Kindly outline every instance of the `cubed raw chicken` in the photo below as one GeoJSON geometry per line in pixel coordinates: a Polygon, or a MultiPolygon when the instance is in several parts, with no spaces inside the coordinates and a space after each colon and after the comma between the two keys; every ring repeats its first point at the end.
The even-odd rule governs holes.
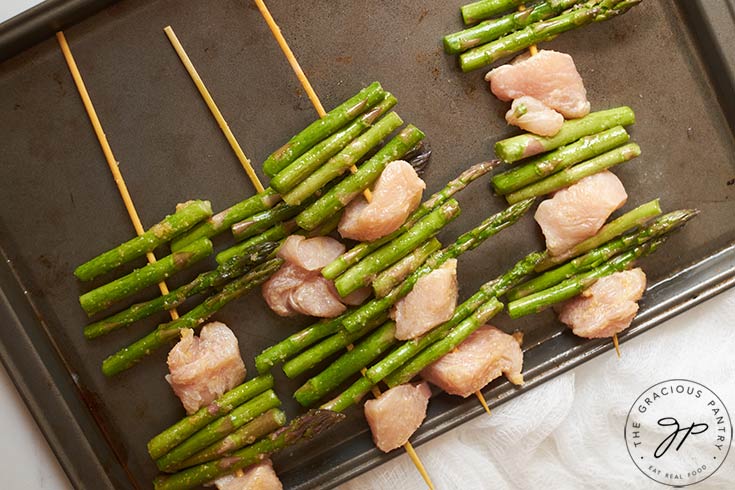
{"type": "Polygon", "coordinates": [[[332,237],[320,236],[308,239],[299,235],[290,235],[278,251],[278,256],[290,263],[298,266],[309,271],[318,271],[340,256],[345,250],[345,246],[340,242],[332,237]]]}
{"type": "Polygon", "coordinates": [[[637,301],[641,298],[646,286],[646,275],[639,267],[631,270],[619,272],[601,278],[577,297],[570,300],[562,306],[559,315],[561,321],[572,328],[574,334],[586,338],[600,338],[611,337],[627,328],[630,324],[638,311],[637,301]]]}
{"type": "Polygon", "coordinates": [[[341,297],[334,286],[332,281],[329,281],[330,285],[333,289],[335,296],[339,298],[341,302],[347,305],[357,306],[361,304],[371,295],[373,291],[370,286],[363,287],[356,290],[346,296],[341,297]]]}
{"type": "Polygon", "coordinates": [[[590,110],[590,104],[586,97],[586,91],[582,80],[570,55],[550,50],[540,50],[536,56],[523,55],[510,64],[503,65],[490,71],[485,78],[490,83],[492,92],[501,100],[508,101],[525,96],[531,96],[540,101],[548,107],[557,111],[567,118],[578,118],[587,115],[590,110]]]}
{"type": "Polygon", "coordinates": [[[262,294],[268,305],[274,312],[280,316],[293,316],[299,313],[294,309],[290,301],[290,293],[297,288],[315,276],[315,274],[286,261],[275,274],[262,285],[262,294]]]}
{"type": "Polygon", "coordinates": [[[282,490],[283,487],[274,470],[270,459],[266,459],[261,462],[244,469],[244,472],[239,472],[235,474],[221,477],[214,482],[218,490],[282,490]]]}
{"type": "Polygon", "coordinates": [[[242,383],[246,375],[246,370],[240,354],[237,339],[233,333],[224,323],[212,322],[202,327],[199,337],[195,337],[192,329],[183,329],[179,342],[170,351],[167,359],[170,374],[165,377],[181,401],[187,413],[192,413],[209,404],[225,392],[242,383]]]}
{"type": "Polygon", "coordinates": [[[621,207],[627,201],[627,194],[620,180],[610,171],[603,172],[589,176],[570,186],[557,192],[552,198],[544,201],[539,205],[534,217],[540,226],[545,237],[547,247],[553,255],[560,255],[578,243],[596,234],[613,211],[621,207]]]}
{"type": "Polygon", "coordinates": [[[367,401],[364,406],[364,412],[372,433],[375,445],[385,453],[404,445],[418,428],[426,417],[426,412],[431,392],[428,383],[424,382],[417,385],[405,384],[396,386],[385,392],[376,399],[367,401]]]}
{"type": "Polygon", "coordinates": [[[523,377],[521,373],[523,361],[523,354],[518,341],[513,335],[507,334],[493,326],[486,325],[474,332],[453,351],[447,354],[422,370],[421,377],[450,394],[466,397],[481,389],[493,380],[503,374],[514,384],[519,385],[523,383],[523,377]]]}
{"type": "Polygon", "coordinates": [[[439,268],[420,278],[410,293],[396,304],[391,312],[391,317],[396,321],[396,330],[395,337],[400,340],[405,340],[415,338],[423,334],[432,328],[450,319],[454,312],[458,294],[457,276],[456,271],[457,263],[456,259],[450,259],[439,268]]]}
{"type": "Polygon", "coordinates": [[[403,224],[410,213],[420,204],[425,184],[410,164],[402,160],[398,160],[388,164],[377,180],[372,191],[372,201],[368,204],[364,197],[360,196],[356,198],[347,206],[339,224],[338,230],[342,237],[362,241],[372,241],[387,235],[396,230],[403,224]]]}
{"type": "Polygon", "coordinates": [[[556,111],[548,107],[538,100],[529,96],[523,96],[514,100],[512,104],[511,109],[507,112],[505,117],[508,124],[514,125],[532,133],[544,136],[553,136],[557,134],[563,125],[564,117],[556,111]]]}
{"type": "Polygon", "coordinates": [[[340,301],[340,297],[330,285],[330,281],[319,275],[317,275],[304,282],[289,293],[289,303],[292,310],[309,316],[313,316],[323,318],[332,318],[338,316],[346,310],[345,305],[340,301]]]}
{"type": "MultiPolygon", "coordinates": [[[[342,254],[345,250],[344,245],[335,239],[328,237],[318,237],[306,239],[302,236],[292,235],[287,238],[277,254],[287,262],[262,286],[262,294],[270,308],[279,316],[292,316],[300,313],[311,316],[330,318],[339,315],[346,309],[332,283],[321,276],[320,270],[342,254]]],[[[356,301],[361,299],[359,294],[348,299],[356,301]]]]}

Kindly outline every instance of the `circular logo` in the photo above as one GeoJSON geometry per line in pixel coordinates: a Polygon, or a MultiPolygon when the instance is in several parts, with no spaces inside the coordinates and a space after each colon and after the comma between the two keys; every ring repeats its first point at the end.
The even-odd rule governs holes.
{"type": "Polygon", "coordinates": [[[733,436],[732,422],[726,408],[718,396],[705,386],[689,380],[673,379],[658,383],[644,391],[633,404],[627,416],[624,435],[629,454],[636,466],[648,477],[662,484],[679,487],[699,483],[713,474],[723,463],[728,453],[733,436]]]}

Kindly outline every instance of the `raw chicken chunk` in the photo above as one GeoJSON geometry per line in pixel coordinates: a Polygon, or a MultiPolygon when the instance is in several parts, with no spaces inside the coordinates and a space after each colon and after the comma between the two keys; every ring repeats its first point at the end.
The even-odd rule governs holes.
{"type": "Polygon", "coordinates": [[[372,202],[368,204],[364,197],[360,196],[354,199],[346,208],[338,227],[338,230],[342,237],[362,241],[372,241],[387,235],[396,230],[403,224],[408,216],[420,204],[425,184],[410,164],[402,160],[398,160],[388,164],[377,180],[372,192],[372,202]]]}
{"type": "Polygon", "coordinates": [[[513,335],[507,334],[493,326],[486,325],[474,332],[453,351],[447,354],[422,370],[421,376],[428,381],[450,394],[467,397],[486,386],[489,382],[503,374],[514,384],[519,385],[523,383],[522,367],[523,355],[519,343],[513,335]]]}
{"type": "MultiPolygon", "coordinates": [[[[333,289],[334,293],[341,301],[343,303],[347,305],[356,306],[361,304],[371,295],[373,291],[370,286],[366,286],[358,289],[354,291],[346,296],[340,297],[335,287],[333,289]]],[[[330,285],[333,287],[332,281],[330,281],[330,285]]]]}
{"type": "Polygon", "coordinates": [[[289,304],[292,310],[306,315],[324,318],[332,318],[338,316],[346,310],[345,306],[340,300],[339,296],[331,286],[331,282],[320,275],[317,275],[298,286],[289,293],[289,304]]]}
{"type": "Polygon", "coordinates": [[[540,226],[545,237],[547,246],[552,255],[560,255],[576,244],[596,234],[613,211],[621,207],[627,201],[627,194],[620,180],[612,172],[605,171],[589,176],[555,194],[553,198],[545,200],[539,205],[534,217],[540,226]]]}
{"type": "Polygon", "coordinates": [[[611,337],[627,328],[630,324],[638,311],[637,301],[641,298],[646,286],[646,277],[640,267],[632,270],[620,272],[601,278],[577,297],[570,300],[563,305],[559,314],[560,320],[572,328],[574,334],[586,338],[598,338],[611,337]]]}
{"type": "Polygon", "coordinates": [[[294,310],[290,301],[290,293],[316,275],[286,261],[286,263],[262,285],[262,295],[271,309],[280,316],[293,316],[299,313],[294,310]]]}
{"type": "Polygon", "coordinates": [[[242,383],[246,375],[246,370],[240,354],[237,339],[233,333],[224,323],[212,322],[202,327],[199,337],[195,337],[192,329],[183,329],[180,341],[170,350],[167,361],[170,373],[166,378],[176,394],[181,400],[186,412],[190,414],[209,404],[225,392],[242,383]]]}
{"type": "Polygon", "coordinates": [[[218,490],[282,490],[283,487],[274,470],[270,459],[265,459],[264,461],[246,468],[243,473],[239,472],[237,474],[224,476],[219,478],[214,482],[218,490]]]}
{"type": "Polygon", "coordinates": [[[590,110],[590,104],[586,97],[586,92],[582,79],[577,71],[572,57],[567,54],[549,50],[540,50],[537,55],[530,57],[525,56],[516,60],[511,64],[507,64],[491,70],[484,78],[490,83],[492,92],[501,100],[507,101],[525,96],[530,96],[540,101],[548,107],[557,111],[567,118],[578,118],[587,115],[590,110]]]}
{"type": "Polygon", "coordinates": [[[506,114],[505,118],[508,124],[514,125],[532,133],[544,136],[553,136],[557,134],[563,125],[564,117],[559,113],[532,97],[526,95],[514,100],[510,109],[506,114]]]}
{"type": "Polygon", "coordinates": [[[364,408],[364,412],[372,433],[375,444],[381,451],[388,452],[404,445],[418,428],[426,417],[426,412],[431,392],[427,383],[423,382],[417,385],[407,384],[399,385],[390,389],[377,398],[366,402],[364,408]]]}
{"type": "Polygon", "coordinates": [[[411,292],[397,303],[391,312],[391,316],[396,322],[396,339],[405,340],[415,338],[423,334],[432,328],[450,319],[454,312],[458,295],[457,276],[456,271],[457,263],[456,259],[450,259],[439,268],[420,278],[411,292]]]}
{"type": "MultiPolygon", "coordinates": [[[[344,245],[335,239],[328,237],[318,237],[306,239],[302,236],[292,235],[287,238],[278,253],[286,262],[262,287],[262,294],[271,309],[280,316],[292,316],[300,313],[305,315],[330,318],[339,315],[346,309],[335,289],[332,282],[323,278],[319,271],[325,266],[341,255],[345,250],[344,245]]],[[[349,300],[359,301],[361,296],[357,295],[349,300]]]]}
{"type": "Polygon", "coordinates": [[[340,242],[334,238],[322,236],[312,238],[308,238],[298,235],[291,235],[286,240],[278,252],[278,256],[290,263],[298,266],[309,271],[318,271],[340,256],[345,250],[345,246],[340,242]]]}

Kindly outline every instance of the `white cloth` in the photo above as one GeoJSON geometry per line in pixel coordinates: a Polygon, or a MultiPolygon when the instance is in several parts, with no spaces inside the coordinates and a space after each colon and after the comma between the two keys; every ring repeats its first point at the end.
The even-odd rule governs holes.
{"type": "MultiPolygon", "coordinates": [[[[625,420],[629,409],[638,396],[649,387],[665,379],[684,378],[702,383],[716,393],[735,418],[735,290],[730,290],[622,345],[621,360],[611,351],[500,406],[490,416],[482,415],[416,449],[438,489],[490,489],[494,490],[527,489],[662,489],[666,487],[649,479],[635,467],[628,454],[623,437],[625,420]]],[[[407,455],[402,455],[341,486],[340,490],[394,489],[417,490],[427,488],[407,455]]],[[[731,454],[718,471],[708,479],[690,488],[696,489],[735,489],[735,454],[731,454]]]]}

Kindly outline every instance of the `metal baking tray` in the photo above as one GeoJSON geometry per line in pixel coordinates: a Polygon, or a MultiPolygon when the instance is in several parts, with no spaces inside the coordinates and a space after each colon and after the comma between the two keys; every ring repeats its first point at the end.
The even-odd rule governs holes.
{"type": "MultiPolygon", "coordinates": [[[[134,234],[56,42],[50,35],[63,26],[144,225],[150,226],[182,200],[207,198],[220,210],[254,192],[161,30],[168,24],[174,27],[247,154],[257,163],[316,116],[254,6],[247,1],[127,0],[122,1],[50,1],[0,26],[0,49],[4,56],[24,50],[0,64],[1,135],[0,294],[0,357],[76,488],[149,488],[156,471],[145,450],[146,440],[182,416],[181,406],[165,382],[165,352],[159,352],[123,375],[107,380],[98,369],[104,357],[150,330],[163,315],[93,342],[84,341],[81,330],[87,319],[76,301],[81,288],[72,275],[73,266],[134,234]]],[[[620,338],[623,342],[735,283],[735,108],[733,52],[735,26],[733,2],[649,0],[620,18],[565,34],[542,47],[571,52],[586,83],[594,111],[626,103],[636,110],[638,122],[631,130],[644,155],[616,170],[631,196],[623,211],[659,196],[665,209],[699,207],[703,214],[642,263],[651,281],[634,325],[620,338]]],[[[399,98],[398,113],[427,132],[435,156],[425,176],[430,193],[469,165],[492,156],[492,142],[513,133],[501,116],[506,108],[488,92],[480,71],[464,75],[441,49],[440,36],[460,28],[459,2],[270,1],[270,6],[326,107],[331,107],[376,79],[399,98]]],[[[360,410],[352,410],[341,427],[306,445],[293,448],[276,458],[276,468],[288,489],[330,488],[393,457],[374,450],[360,410]]],[[[501,316],[496,323],[507,330],[522,328],[526,335],[525,386],[519,389],[499,380],[484,391],[493,406],[612,348],[609,342],[577,339],[547,312],[512,322],[501,316]]],[[[459,260],[463,298],[528,252],[543,245],[531,216],[459,260]]],[[[255,293],[225,308],[217,317],[234,328],[250,371],[253,356],[307,323],[275,317],[255,293]]],[[[412,440],[419,444],[479,414],[477,401],[441,395],[431,401],[428,419],[412,440]]],[[[440,235],[445,243],[503,206],[484,180],[459,195],[464,214],[440,235]]],[[[300,384],[280,376],[276,385],[290,415],[298,411],[289,394],[300,384]]],[[[189,271],[170,282],[179,284],[197,271],[189,271]]]]}

